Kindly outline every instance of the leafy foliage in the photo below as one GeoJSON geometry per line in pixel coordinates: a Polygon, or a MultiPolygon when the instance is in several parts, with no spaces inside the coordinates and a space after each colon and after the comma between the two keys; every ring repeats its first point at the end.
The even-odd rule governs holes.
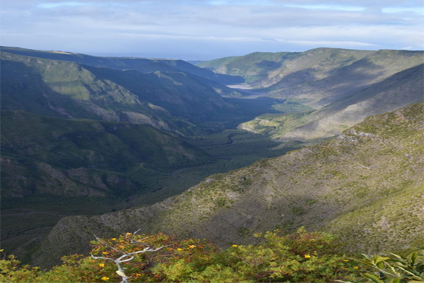
{"type": "Polygon", "coordinates": [[[338,279],[349,280],[354,280],[360,277],[354,262],[337,253],[337,248],[333,236],[322,233],[308,233],[302,228],[292,235],[282,236],[280,230],[255,235],[263,243],[256,245],[233,245],[227,249],[218,248],[207,240],[197,239],[187,239],[181,240],[160,233],[153,235],[126,233],[117,238],[105,239],[98,239],[92,242],[91,257],[76,255],[68,256],[63,258],[63,264],[43,272],[36,267],[20,266],[18,261],[12,256],[0,261],[1,274],[0,279],[4,282],[120,282],[178,282],[334,282],[338,279]],[[120,258],[120,265],[115,264],[120,258]]]}
{"type": "Polygon", "coordinates": [[[374,283],[392,283],[415,282],[424,282],[424,248],[419,248],[418,250],[413,252],[406,256],[402,256],[397,254],[392,253],[387,256],[373,255],[374,256],[363,255],[364,259],[357,260],[370,270],[362,275],[374,283]]]}

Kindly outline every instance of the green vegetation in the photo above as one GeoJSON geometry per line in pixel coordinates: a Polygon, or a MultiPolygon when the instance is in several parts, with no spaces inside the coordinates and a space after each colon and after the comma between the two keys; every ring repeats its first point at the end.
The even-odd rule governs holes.
{"type": "Polygon", "coordinates": [[[392,283],[415,282],[424,282],[424,248],[419,248],[406,256],[402,256],[397,254],[392,253],[386,256],[374,255],[373,256],[365,255],[363,259],[357,261],[366,267],[371,272],[364,273],[362,277],[369,279],[370,282],[379,283],[392,283]]]}
{"type": "Polygon", "coordinates": [[[340,245],[334,236],[319,232],[308,233],[303,227],[295,233],[283,236],[279,230],[254,235],[260,243],[253,245],[243,245],[233,244],[227,248],[219,248],[205,239],[179,239],[163,234],[150,234],[125,233],[116,238],[104,239],[99,238],[91,242],[90,256],[76,255],[67,256],[62,259],[63,263],[48,270],[21,264],[13,255],[0,259],[0,279],[4,282],[162,282],[324,282],[368,282],[383,283],[422,282],[424,278],[424,249],[419,249],[406,256],[391,253],[389,256],[371,255],[358,256],[353,253],[347,256],[340,251],[340,245]]]}
{"type": "Polygon", "coordinates": [[[92,242],[91,257],[86,257],[77,255],[65,257],[62,265],[55,266],[49,272],[27,266],[20,267],[18,262],[13,256],[0,261],[1,279],[6,282],[118,282],[181,282],[300,282],[334,282],[338,279],[351,280],[359,277],[358,266],[342,254],[338,253],[333,236],[321,233],[308,233],[301,229],[297,233],[282,237],[278,231],[255,235],[263,243],[255,245],[233,245],[226,249],[218,248],[206,240],[192,239],[179,240],[163,234],[149,235],[140,235],[129,233],[124,234],[117,238],[102,239],[92,242]],[[153,252],[139,252],[148,249],[153,252]],[[118,258],[130,260],[124,262],[118,258]]]}
{"type": "MultiPolygon", "coordinates": [[[[339,138],[311,147],[293,151],[282,156],[257,162],[249,166],[223,174],[212,175],[182,194],[155,205],[109,214],[106,219],[96,215],[86,220],[84,226],[87,232],[79,233],[78,237],[87,241],[95,230],[89,227],[113,227],[113,231],[126,230],[130,227],[141,227],[143,232],[163,232],[182,237],[193,235],[204,237],[221,244],[242,243],[252,243],[251,234],[283,227],[288,233],[304,225],[309,229],[328,231],[341,237],[346,244],[345,248],[352,251],[362,250],[368,253],[376,253],[394,249],[405,250],[423,240],[423,218],[421,201],[423,196],[424,141],[422,118],[423,102],[394,112],[372,117],[343,133],[339,138]],[[126,219],[124,224],[120,219],[126,219]]],[[[60,221],[50,234],[48,240],[42,243],[41,249],[51,246],[61,247],[63,254],[79,248],[72,241],[74,230],[79,230],[79,220],[70,217],[65,222],[60,221]],[[61,242],[64,237],[69,238],[66,248],[61,242]]],[[[38,258],[44,261],[53,258],[52,250],[43,255],[38,253],[38,258]]],[[[112,231],[108,230],[101,235],[110,235],[112,231]]]]}
{"type": "Polygon", "coordinates": [[[1,51],[26,56],[55,60],[73,62],[90,66],[121,70],[135,70],[142,73],[149,73],[157,71],[174,73],[181,72],[185,72],[196,76],[200,76],[212,81],[220,82],[228,84],[242,82],[242,78],[225,75],[216,74],[208,70],[200,68],[181,60],[163,59],[132,58],[126,57],[97,57],[83,54],[55,51],[48,51],[34,50],[21,48],[0,46],[1,51]]]}
{"type": "MultiPolygon", "coordinates": [[[[274,262],[262,253],[287,255],[267,242],[257,251],[251,244],[259,241],[252,234],[280,228],[289,233],[302,226],[338,235],[345,244],[342,250],[375,253],[390,250],[403,254],[424,241],[422,205],[424,180],[422,103],[389,113],[372,117],[353,127],[348,128],[370,115],[388,112],[409,104],[422,101],[423,79],[422,52],[396,51],[362,51],[322,48],[300,53],[255,53],[240,57],[226,58],[202,65],[225,75],[219,75],[178,60],[156,60],[133,58],[105,58],[62,52],[48,52],[2,47],[2,225],[2,241],[7,253],[16,253],[23,262],[31,262],[46,267],[56,265],[61,255],[89,251],[87,244],[94,233],[104,238],[140,228],[141,233],[165,232],[177,237],[208,238],[221,246],[237,246],[253,250],[216,250],[213,263],[205,267],[187,265],[181,256],[161,263],[156,280],[186,280],[187,276],[207,281],[220,269],[225,280],[232,278],[230,272],[237,265],[239,280],[261,281],[246,270],[253,270],[270,282],[272,276],[282,280],[305,280],[309,274],[295,263],[290,270],[274,269],[274,262]],[[229,74],[244,77],[254,90],[230,89],[220,83],[243,83],[229,74]],[[297,149],[335,135],[340,137],[303,150],[297,149]],[[254,265],[249,259],[263,257],[264,261],[254,265]],[[224,254],[235,262],[222,259],[224,254]]],[[[306,268],[323,281],[335,264],[316,261],[328,271],[306,268]]],[[[393,259],[383,265],[400,272],[393,259]]],[[[112,271],[103,277],[118,279],[112,271]]],[[[62,270],[75,265],[72,258],[62,270]]],[[[392,280],[377,274],[376,280],[392,280]]],[[[307,252],[309,262],[315,258],[307,252]]]]}
{"type": "Polygon", "coordinates": [[[238,130],[226,130],[219,134],[186,138],[185,142],[172,135],[159,132],[150,126],[85,120],[69,120],[43,117],[20,111],[2,111],[3,128],[2,133],[3,158],[2,163],[2,243],[8,252],[16,251],[20,247],[18,254],[25,263],[31,260],[26,251],[37,247],[40,236],[47,234],[62,217],[72,215],[95,215],[139,206],[152,204],[183,192],[213,173],[225,172],[249,165],[259,158],[277,156],[296,147],[287,147],[280,150],[270,150],[279,144],[271,141],[262,136],[238,130]]]}
{"type": "Polygon", "coordinates": [[[280,68],[285,59],[294,57],[299,53],[290,53],[286,52],[276,53],[270,53],[256,52],[240,57],[228,57],[205,62],[206,61],[197,63],[197,66],[211,70],[217,73],[243,77],[247,83],[254,83],[268,78],[268,73],[277,69],[280,68]]]}
{"type": "Polygon", "coordinates": [[[100,196],[109,194],[118,195],[125,190],[133,190],[131,183],[137,183],[140,188],[150,175],[211,162],[212,160],[206,153],[182,141],[175,136],[157,130],[150,126],[85,120],[68,120],[39,116],[21,111],[2,111],[2,136],[3,158],[9,159],[8,163],[4,163],[2,183],[4,197],[20,194],[24,195],[37,194],[51,194],[67,196],[88,195],[100,196]],[[25,173],[21,178],[17,178],[16,168],[38,175],[37,179],[33,178],[29,179],[25,173]],[[78,184],[89,184],[96,192],[86,193],[78,184]],[[68,185],[61,191],[57,186],[64,179],[68,179],[68,185]],[[125,178],[128,179],[127,186],[122,187],[125,178]],[[22,192],[17,192],[16,187],[21,188],[22,192]]]}

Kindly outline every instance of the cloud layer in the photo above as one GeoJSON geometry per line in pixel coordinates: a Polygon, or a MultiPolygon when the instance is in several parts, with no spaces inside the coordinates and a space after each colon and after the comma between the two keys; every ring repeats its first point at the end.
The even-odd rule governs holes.
{"type": "Polygon", "coordinates": [[[225,0],[117,0],[112,1],[96,0],[2,0],[0,7],[1,44],[28,48],[70,51],[98,55],[131,56],[194,59],[211,59],[220,57],[245,54],[257,51],[271,52],[286,51],[301,51],[318,47],[332,47],[362,49],[424,49],[424,9],[422,0],[388,0],[384,1],[356,0],[303,0],[295,1],[273,0],[251,1],[225,0]]]}

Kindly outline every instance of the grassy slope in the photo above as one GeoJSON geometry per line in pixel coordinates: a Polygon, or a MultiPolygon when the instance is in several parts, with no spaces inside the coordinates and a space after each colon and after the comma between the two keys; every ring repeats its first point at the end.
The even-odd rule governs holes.
{"type": "Polygon", "coordinates": [[[258,81],[265,80],[269,77],[268,73],[279,68],[286,58],[295,57],[297,53],[291,53],[286,52],[276,53],[270,53],[256,52],[244,56],[232,57],[227,57],[210,61],[199,62],[197,66],[211,70],[217,73],[243,77],[247,83],[254,83],[258,81]]]}
{"type": "Polygon", "coordinates": [[[2,182],[2,196],[42,194],[49,194],[66,196],[93,195],[106,196],[110,194],[119,194],[127,190],[132,191],[143,188],[143,178],[147,179],[158,170],[173,170],[184,167],[196,165],[212,161],[209,157],[203,152],[173,136],[159,131],[147,125],[126,124],[88,120],[68,120],[39,116],[21,111],[2,111],[2,154],[4,161],[2,168],[3,173],[2,182]]]}
{"type": "Polygon", "coordinates": [[[216,114],[234,111],[234,107],[222,99],[220,95],[215,90],[207,84],[200,81],[181,72],[177,73],[172,73],[156,72],[148,74],[143,74],[136,71],[122,71],[103,68],[99,68],[87,67],[96,77],[113,82],[121,86],[135,94],[140,101],[147,101],[165,109],[175,116],[183,117],[194,122],[199,122],[216,118],[216,114]]]}
{"type": "MultiPolygon", "coordinates": [[[[399,72],[424,63],[423,51],[407,51],[385,50],[380,50],[369,54],[361,59],[351,60],[348,65],[339,64],[329,64],[329,66],[324,65],[323,67],[319,64],[313,68],[314,76],[309,79],[304,80],[300,80],[298,84],[286,87],[282,80],[271,87],[270,92],[272,96],[283,98],[295,98],[312,107],[319,108],[341,99],[343,99],[375,83],[380,82],[389,77],[399,72]],[[315,75],[315,73],[322,73],[322,76],[315,75]],[[325,67],[329,67],[327,72],[325,67]]],[[[324,56],[320,59],[325,62],[331,57],[324,56]]],[[[295,75],[292,72],[290,76],[295,75]]]]}
{"type": "Polygon", "coordinates": [[[387,249],[408,248],[408,244],[421,241],[424,237],[422,226],[410,228],[413,234],[404,234],[404,226],[422,222],[423,214],[418,211],[422,208],[424,165],[423,102],[395,112],[368,118],[362,123],[346,131],[338,138],[320,145],[295,151],[280,157],[260,161],[250,166],[224,174],[213,175],[194,187],[180,195],[149,207],[140,208],[92,217],[83,216],[63,218],[55,227],[34,256],[36,263],[42,263],[59,254],[86,248],[85,243],[92,238],[91,233],[96,230],[97,235],[114,235],[139,229],[145,232],[165,232],[183,236],[205,237],[224,245],[253,241],[252,233],[277,228],[291,231],[303,225],[310,229],[324,229],[343,236],[350,249],[378,252],[387,249]],[[393,201],[400,196],[400,204],[393,201]],[[359,224],[360,218],[366,226],[359,224]],[[394,225],[403,221],[401,226],[394,225]]]}
{"type": "Polygon", "coordinates": [[[267,92],[271,96],[277,98],[290,98],[314,108],[319,108],[346,97],[370,85],[381,81],[400,71],[422,64],[424,60],[423,51],[403,51],[389,50],[367,51],[327,48],[320,48],[298,53],[253,53],[245,56],[224,58],[211,61],[198,63],[198,65],[225,74],[237,74],[242,76],[262,93],[267,92]]]}
{"type": "Polygon", "coordinates": [[[99,78],[82,66],[72,62],[57,61],[17,55],[1,52],[2,64],[1,82],[2,86],[2,110],[23,110],[42,115],[69,118],[83,118],[112,121],[121,121],[144,124],[148,124],[161,129],[168,129],[172,126],[174,130],[190,129],[189,123],[172,115],[163,109],[145,101],[141,101],[137,96],[121,86],[109,80],[99,78]],[[178,127],[177,123],[182,123],[182,127],[178,127]]]}
{"type": "Polygon", "coordinates": [[[239,127],[253,132],[265,134],[279,140],[308,140],[338,135],[345,129],[358,123],[367,117],[391,111],[409,104],[416,103],[424,100],[423,92],[424,88],[424,82],[423,77],[424,65],[420,65],[400,72],[382,81],[351,95],[345,99],[341,99],[327,106],[315,111],[295,113],[271,114],[262,115],[250,121],[243,123],[239,127]]]}
{"type": "Polygon", "coordinates": [[[244,109],[239,109],[230,103],[224,101],[218,93],[225,94],[233,94],[237,92],[201,77],[194,76],[181,72],[165,72],[158,71],[146,74],[135,71],[125,71],[81,65],[71,62],[43,59],[2,52],[2,109],[13,110],[24,110],[43,115],[70,118],[84,118],[145,124],[149,124],[157,128],[187,134],[192,134],[199,131],[192,123],[202,123],[213,119],[220,123],[236,119],[240,116],[248,115],[244,109]]]}

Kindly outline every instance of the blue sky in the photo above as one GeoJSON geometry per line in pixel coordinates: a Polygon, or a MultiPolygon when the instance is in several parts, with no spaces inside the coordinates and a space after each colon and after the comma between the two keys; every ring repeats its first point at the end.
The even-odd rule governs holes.
{"type": "Polygon", "coordinates": [[[300,0],[296,1],[272,0],[106,0],[0,0],[0,44],[6,46],[15,46],[34,49],[66,51],[104,56],[128,56],[193,60],[205,60],[229,56],[236,56],[258,51],[265,52],[300,51],[321,47],[329,47],[370,50],[391,49],[424,50],[424,0],[300,0]]]}

